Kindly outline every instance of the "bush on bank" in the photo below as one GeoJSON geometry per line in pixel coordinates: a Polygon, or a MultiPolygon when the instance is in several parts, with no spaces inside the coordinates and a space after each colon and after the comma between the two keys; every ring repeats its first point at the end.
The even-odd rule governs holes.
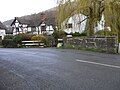
{"type": "Polygon", "coordinates": [[[38,35],[24,34],[19,34],[14,36],[12,35],[6,35],[2,41],[2,46],[5,48],[15,48],[22,47],[22,41],[30,41],[30,40],[43,42],[44,43],[46,47],[50,47],[55,46],[55,40],[53,36],[52,35],[50,36],[41,34],[39,35],[38,35]]]}
{"type": "Polygon", "coordinates": [[[6,35],[4,38],[4,40],[2,40],[2,44],[4,48],[12,48],[16,47],[16,45],[14,41],[13,40],[14,36],[12,35],[6,35]]]}
{"type": "Polygon", "coordinates": [[[43,42],[46,38],[44,35],[40,34],[41,35],[35,35],[31,37],[31,40],[35,41],[39,41],[43,42]]]}
{"type": "Polygon", "coordinates": [[[50,47],[55,46],[55,41],[53,36],[51,34],[51,36],[40,34],[41,35],[36,35],[32,36],[31,40],[35,41],[39,41],[44,43],[46,47],[50,47]]]}
{"type": "Polygon", "coordinates": [[[56,47],[58,43],[58,39],[62,39],[66,37],[66,33],[64,31],[60,30],[55,30],[53,34],[51,35],[54,37],[55,43],[55,45],[56,47]]]}
{"type": "Polygon", "coordinates": [[[62,38],[66,37],[66,33],[64,31],[60,30],[55,30],[53,34],[51,35],[42,34],[36,35],[30,34],[26,34],[22,33],[24,34],[12,35],[6,35],[2,41],[2,43],[3,47],[8,48],[13,48],[22,47],[22,41],[30,41],[31,40],[36,41],[40,41],[44,43],[46,45],[44,46],[50,47],[57,46],[58,42],[58,39],[64,39],[62,38]]]}
{"type": "Polygon", "coordinates": [[[80,33],[78,32],[74,32],[76,33],[72,33],[70,34],[74,37],[78,37],[87,36],[87,33],[85,32],[80,33]]]}
{"type": "Polygon", "coordinates": [[[54,47],[55,45],[55,40],[53,36],[46,36],[46,38],[44,42],[47,47],[54,47]]]}
{"type": "Polygon", "coordinates": [[[17,44],[11,39],[4,39],[3,41],[2,39],[2,44],[4,48],[16,48],[17,46],[17,44]]]}
{"type": "Polygon", "coordinates": [[[32,35],[24,34],[19,34],[14,36],[12,35],[6,35],[2,41],[2,44],[4,48],[13,48],[22,47],[22,41],[27,40],[31,40],[32,35]]]}
{"type": "Polygon", "coordinates": [[[107,52],[101,49],[93,48],[83,47],[79,45],[75,45],[67,44],[63,44],[65,45],[59,48],[66,49],[71,49],[80,50],[87,51],[100,52],[107,52]]]}

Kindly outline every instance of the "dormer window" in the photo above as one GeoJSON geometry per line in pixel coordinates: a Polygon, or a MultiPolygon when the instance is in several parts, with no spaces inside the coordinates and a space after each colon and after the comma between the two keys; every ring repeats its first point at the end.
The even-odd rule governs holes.
{"type": "Polygon", "coordinates": [[[72,23],[69,23],[68,26],[68,28],[72,28],[72,23]]]}
{"type": "Polygon", "coordinates": [[[65,28],[72,28],[72,23],[67,23],[69,24],[65,24],[65,28]]]}

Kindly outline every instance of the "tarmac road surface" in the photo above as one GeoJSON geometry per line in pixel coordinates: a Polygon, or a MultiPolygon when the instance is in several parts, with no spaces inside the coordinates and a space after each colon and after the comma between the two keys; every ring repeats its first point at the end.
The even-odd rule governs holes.
{"type": "Polygon", "coordinates": [[[120,55],[107,54],[91,52],[84,51],[70,50],[64,49],[44,48],[34,48],[14,49],[8,49],[0,48],[0,90],[120,90],[120,55]]]}

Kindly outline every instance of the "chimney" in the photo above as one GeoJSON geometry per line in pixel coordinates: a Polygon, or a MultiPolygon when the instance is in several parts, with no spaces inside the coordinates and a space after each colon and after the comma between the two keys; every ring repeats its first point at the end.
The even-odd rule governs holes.
{"type": "Polygon", "coordinates": [[[42,22],[44,22],[46,18],[46,14],[45,13],[41,13],[41,14],[40,18],[42,22]]]}

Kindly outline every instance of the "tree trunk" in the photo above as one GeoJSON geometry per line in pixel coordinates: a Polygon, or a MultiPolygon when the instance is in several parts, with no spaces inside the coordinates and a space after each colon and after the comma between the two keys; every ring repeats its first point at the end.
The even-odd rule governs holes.
{"type": "Polygon", "coordinates": [[[93,36],[94,34],[94,21],[93,10],[90,6],[89,8],[90,12],[89,13],[89,18],[88,25],[89,23],[88,28],[87,35],[89,36],[93,36]]]}

